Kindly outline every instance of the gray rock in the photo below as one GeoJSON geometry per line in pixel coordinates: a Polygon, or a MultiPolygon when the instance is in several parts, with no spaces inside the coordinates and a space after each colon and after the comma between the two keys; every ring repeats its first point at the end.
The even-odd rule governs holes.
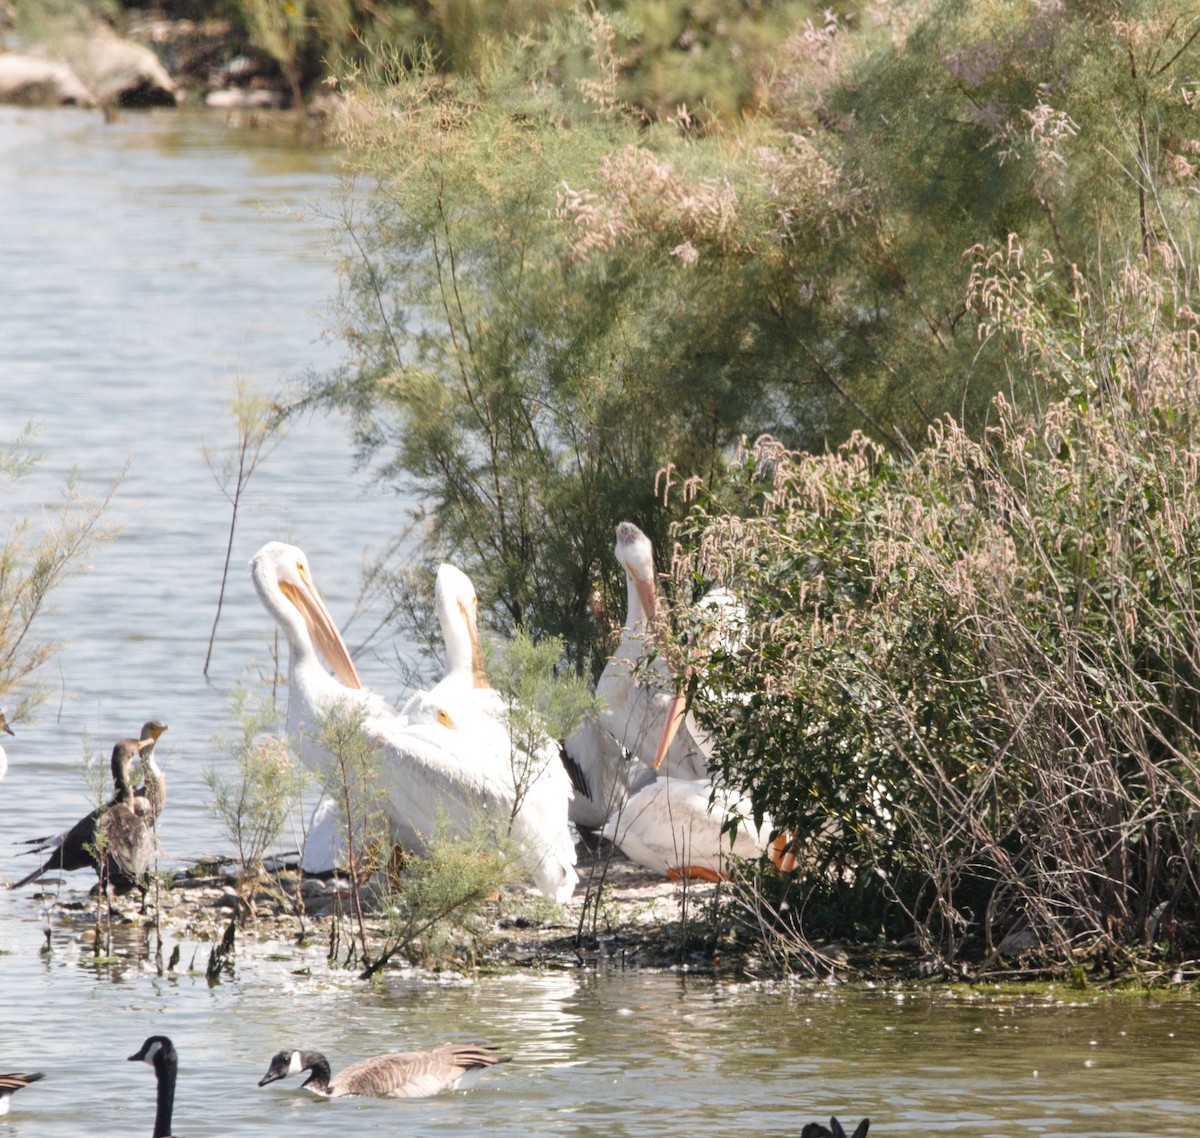
{"type": "Polygon", "coordinates": [[[95,100],[73,69],[66,64],[32,55],[5,53],[0,55],[0,103],[27,105],[65,105],[94,106],[95,100]]]}
{"type": "Polygon", "coordinates": [[[105,105],[128,107],[174,106],[176,102],[176,85],[153,51],[146,47],[120,38],[106,30],[101,30],[74,45],[71,52],[79,75],[94,93],[96,101],[105,105]]]}

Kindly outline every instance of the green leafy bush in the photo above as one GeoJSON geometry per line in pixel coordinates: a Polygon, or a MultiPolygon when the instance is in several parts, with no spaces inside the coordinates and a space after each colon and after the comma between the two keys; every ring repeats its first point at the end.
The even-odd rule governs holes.
{"type": "Polygon", "coordinates": [[[1058,960],[1169,939],[1191,949],[1196,902],[1194,817],[1200,772],[1200,652],[1193,598],[1200,579],[1197,416],[1200,386],[1189,268],[1158,257],[1127,262],[1095,293],[1078,280],[1069,293],[1014,243],[976,256],[970,298],[1012,362],[1065,394],[1039,415],[998,399],[981,441],[947,418],[935,427],[922,450],[900,461],[860,436],[826,457],[792,453],[766,438],[740,455],[738,506],[708,498],[695,506],[675,569],[680,592],[697,579],[719,579],[739,592],[750,609],[746,646],[691,661],[695,708],[716,736],[719,772],[795,836],[804,863],[805,930],[916,932],[925,948],[946,963],[1038,950],[1058,960]]]}

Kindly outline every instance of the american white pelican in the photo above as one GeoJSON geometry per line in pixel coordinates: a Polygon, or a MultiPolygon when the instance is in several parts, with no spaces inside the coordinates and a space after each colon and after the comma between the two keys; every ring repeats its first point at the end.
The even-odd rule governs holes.
{"type": "MultiPolygon", "coordinates": [[[[265,607],[282,627],[289,642],[288,733],[305,763],[323,772],[328,782],[335,761],[316,738],[330,713],[356,714],[377,755],[380,793],[386,802],[393,838],[408,850],[419,853],[440,829],[451,837],[466,835],[482,822],[511,827],[528,864],[537,863],[534,884],[559,900],[574,887],[574,846],[570,847],[569,865],[557,864],[559,830],[540,817],[530,801],[514,812],[517,797],[508,758],[512,743],[505,731],[470,702],[418,692],[401,714],[362,686],[340,635],[317,592],[304,553],[295,546],[270,542],[252,558],[252,577],[265,607]],[[338,678],[325,671],[320,657],[325,656],[338,678]]],[[[336,815],[327,805],[325,822],[336,815]]]]}
{"type": "Polygon", "coordinates": [[[697,878],[711,881],[727,876],[730,855],[749,860],[758,858],[767,848],[771,825],[767,818],[760,829],[755,827],[749,801],[726,791],[714,791],[710,781],[660,778],[631,796],[617,816],[609,820],[602,833],[637,864],[674,878],[697,878]],[[739,820],[735,840],[722,831],[725,820],[736,816],[739,820]]]}
{"type": "MultiPolygon", "coordinates": [[[[729,590],[719,587],[709,591],[696,605],[696,611],[701,618],[702,626],[698,631],[698,641],[701,647],[710,651],[720,648],[727,652],[733,652],[744,643],[747,617],[745,608],[729,590]]],[[[703,752],[707,764],[712,748],[708,736],[699,728],[687,707],[687,692],[681,686],[670,702],[662,722],[662,730],[655,749],[651,765],[656,772],[667,762],[667,773],[671,774],[670,757],[681,736],[685,750],[695,749],[703,752]]]]}
{"type": "Polygon", "coordinates": [[[615,555],[627,578],[627,615],[620,643],[601,675],[596,690],[602,705],[600,724],[628,751],[652,767],[671,778],[700,779],[707,778],[709,746],[702,735],[687,718],[678,725],[663,756],[656,756],[656,749],[675,706],[676,686],[661,655],[651,652],[652,627],[657,614],[657,594],[652,546],[648,537],[632,523],[622,522],[616,528],[615,555]]]}
{"type": "Polygon", "coordinates": [[[483,793],[491,804],[489,818],[502,822],[519,849],[522,862],[532,883],[542,894],[561,903],[569,899],[578,883],[575,843],[566,814],[571,787],[556,747],[547,739],[529,746],[515,744],[506,721],[479,704],[463,699],[436,700],[432,692],[421,694],[412,709],[415,732],[432,743],[463,755],[462,763],[475,779],[485,779],[483,793]]]}
{"type": "Polygon", "coordinates": [[[14,884],[12,888],[20,888],[53,870],[70,871],[91,867],[98,873],[102,883],[111,885],[115,893],[122,894],[141,887],[153,856],[152,836],[145,822],[135,811],[133,805],[132,767],[143,745],[139,740],[125,739],[114,745],[110,761],[115,793],[106,804],[92,811],[64,832],[42,841],[33,852],[50,854],[41,866],[14,884]]]}
{"type": "Polygon", "coordinates": [[[478,628],[478,598],[471,579],[454,565],[445,562],[439,566],[435,581],[435,607],[446,650],[446,675],[431,690],[435,697],[441,698],[450,693],[465,692],[488,688],[481,661],[478,628]]]}
{"type": "Polygon", "coordinates": [[[603,726],[598,718],[589,717],[563,743],[563,760],[575,792],[569,805],[569,819],[577,825],[591,829],[600,829],[622,806],[630,794],[655,778],[654,771],[635,757],[628,754],[603,726]]]}
{"type": "MultiPolygon", "coordinates": [[[[0,745],[0,779],[3,779],[7,771],[8,762],[6,753],[3,747],[0,745]]],[[[0,710],[0,729],[10,735],[14,734],[5,717],[3,712],[0,710]]]]}
{"type": "Polygon", "coordinates": [[[313,1093],[325,1097],[367,1096],[385,1098],[404,1098],[425,1097],[445,1090],[468,1086],[487,1068],[509,1061],[510,1057],[499,1054],[498,1048],[482,1043],[455,1044],[448,1042],[430,1050],[382,1054],[358,1061],[331,1077],[330,1063],[322,1053],[309,1050],[282,1051],[273,1056],[267,1072],[259,1082],[260,1087],[306,1071],[312,1072],[302,1086],[313,1093]]]}
{"type": "Polygon", "coordinates": [[[447,674],[427,693],[416,693],[404,710],[412,717],[423,707],[425,720],[436,719],[444,726],[451,722],[458,731],[470,733],[479,752],[493,754],[499,775],[507,779],[512,795],[510,810],[513,836],[518,840],[535,885],[542,893],[561,902],[569,898],[578,880],[575,870],[575,846],[567,809],[573,797],[571,779],[562,765],[558,749],[534,717],[522,717],[524,738],[514,736],[510,710],[501,694],[489,685],[483,666],[478,631],[478,598],[471,579],[454,565],[442,563],[435,581],[435,603],[446,651],[447,674]]]}

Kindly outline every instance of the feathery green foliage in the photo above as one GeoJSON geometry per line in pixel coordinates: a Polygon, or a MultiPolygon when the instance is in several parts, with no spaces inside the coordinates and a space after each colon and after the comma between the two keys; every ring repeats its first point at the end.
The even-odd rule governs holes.
{"type": "Polygon", "coordinates": [[[795,837],[808,871],[799,886],[804,932],[917,931],[926,950],[945,962],[1035,949],[1056,960],[1152,942],[1174,927],[1179,951],[1191,951],[1196,898],[1194,812],[1200,797],[1200,654],[1196,620],[1200,378],[1192,304],[1196,269],[1147,257],[1116,268],[1102,292],[1077,282],[1070,296],[1014,243],[977,256],[970,294],[1011,365],[1066,393],[1039,415],[997,399],[989,432],[978,441],[948,418],[931,431],[925,447],[901,462],[860,437],[827,457],[794,454],[765,439],[741,458],[744,495],[734,511],[709,501],[696,508],[676,570],[682,580],[717,577],[736,590],[750,609],[746,647],[694,661],[696,711],[714,733],[718,769],[795,837]]]}
{"type": "Polygon", "coordinates": [[[121,480],[116,478],[103,497],[95,498],[83,492],[74,473],[66,481],[59,501],[45,504],[22,500],[22,488],[39,461],[32,431],[28,429],[13,442],[0,445],[0,485],[5,485],[8,508],[6,531],[0,544],[0,702],[10,720],[16,722],[33,710],[45,695],[36,681],[38,673],[59,647],[37,636],[37,622],[47,611],[53,591],[73,574],[82,571],[90,554],[112,535],[103,526],[103,515],[121,480]]]}
{"type": "Polygon", "coordinates": [[[228,777],[210,765],[203,778],[211,793],[214,809],[236,849],[244,878],[251,879],[261,874],[265,852],[282,832],[289,818],[299,805],[305,779],[303,772],[293,764],[286,743],[269,733],[275,722],[275,713],[267,701],[256,701],[244,688],[234,692],[234,715],[242,730],[242,737],[232,744],[222,739],[215,740],[216,746],[230,755],[235,765],[235,774],[228,777]]]}

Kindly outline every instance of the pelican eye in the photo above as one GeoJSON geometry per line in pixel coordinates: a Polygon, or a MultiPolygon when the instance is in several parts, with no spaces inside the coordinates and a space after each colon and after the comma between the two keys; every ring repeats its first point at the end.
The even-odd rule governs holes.
{"type": "Polygon", "coordinates": [[[450,715],[443,709],[439,708],[437,712],[437,720],[440,725],[450,729],[456,729],[456,725],[450,715]]]}

